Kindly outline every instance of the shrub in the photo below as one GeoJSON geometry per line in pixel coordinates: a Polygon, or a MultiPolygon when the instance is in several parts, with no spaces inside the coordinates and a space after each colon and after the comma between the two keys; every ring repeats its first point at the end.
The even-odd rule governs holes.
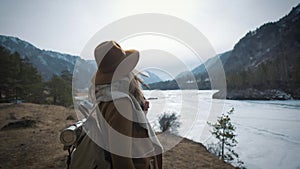
{"type": "Polygon", "coordinates": [[[179,116],[174,113],[175,112],[171,113],[168,113],[164,112],[163,114],[159,116],[159,128],[161,132],[167,132],[174,133],[178,133],[178,128],[180,127],[179,116]]]}

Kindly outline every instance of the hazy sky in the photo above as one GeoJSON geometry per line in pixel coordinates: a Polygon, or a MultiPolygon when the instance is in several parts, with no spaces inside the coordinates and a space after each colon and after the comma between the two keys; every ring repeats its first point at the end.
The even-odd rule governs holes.
{"type": "Polygon", "coordinates": [[[249,31],[255,29],[264,23],[277,20],[285,15],[295,6],[300,2],[300,0],[179,0],[125,0],[121,1],[112,0],[108,1],[100,0],[0,0],[0,34],[15,36],[27,41],[40,48],[48,50],[52,50],[70,54],[79,55],[87,42],[94,34],[106,25],[119,19],[131,15],[143,13],[160,13],[175,16],[184,20],[190,23],[196,27],[205,35],[212,45],[217,53],[220,53],[232,49],[234,44],[249,31]]]}

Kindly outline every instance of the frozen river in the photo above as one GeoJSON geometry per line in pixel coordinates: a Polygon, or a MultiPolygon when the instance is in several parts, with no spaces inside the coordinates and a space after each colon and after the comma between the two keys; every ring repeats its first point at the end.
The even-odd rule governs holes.
{"type": "Polygon", "coordinates": [[[147,98],[155,98],[150,101],[150,109],[148,115],[149,120],[154,124],[160,114],[164,112],[174,112],[180,115],[180,121],[182,124],[179,130],[179,135],[183,136],[192,140],[206,144],[210,142],[212,138],[208,131],[207,121],[213,122],[215,118],[223,112],[227,112],[234,106],[234,114],[231,115],[233,124],[237,127],[236,131],[238,135],[237,139],[239,143],[235,150],[239,155],[241,160],[244,161],[247,168],[260,169],[293,169],[300,168],[300,100],[280,101],[248,101],[218,100],[212,99],[213,91],[207,91],[187,90],[183,91],[177,90],[169,91],[144,91],[147,98]]]}

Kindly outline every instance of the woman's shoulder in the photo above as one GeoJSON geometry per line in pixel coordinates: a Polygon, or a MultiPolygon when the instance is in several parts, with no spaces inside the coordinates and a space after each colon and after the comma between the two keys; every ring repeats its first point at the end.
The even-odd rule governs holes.
{"type": "Polygon", "coordinates": [[[99,106],[100,108],[109,109],[112,111],[132,111],[132,104],[129,98],[123,97],[125,98],[120,98],[109,101],[101,102],[100,101],[99,106]]]}
{"type": "Polygon", "coordinates": [[[123,98],[118,98],[111,100],[106,101],[102,101],[98,104],[101,105],[107,105],[116,106],[117,103],[117,105],[120,104],[125,104],[123,105],[128,104],[130,105],[131,104],[131,100],[127,97],[121,97],[123,98]]]}

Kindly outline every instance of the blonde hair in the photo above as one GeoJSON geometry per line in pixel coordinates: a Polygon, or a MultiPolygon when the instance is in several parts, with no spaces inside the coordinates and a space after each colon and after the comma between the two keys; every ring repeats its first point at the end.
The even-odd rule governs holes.
{"type": "Polygon", "coordinates": [[[145,101],[145,98],[142,92],[141,84],[143,84],[142,78],[141,80],[137,75],[133,75],[133,77],[131,79],[129,87],[129,93],[133,95],[135,99],[139,102],[139,104],[143,105],[145,101]]]}

